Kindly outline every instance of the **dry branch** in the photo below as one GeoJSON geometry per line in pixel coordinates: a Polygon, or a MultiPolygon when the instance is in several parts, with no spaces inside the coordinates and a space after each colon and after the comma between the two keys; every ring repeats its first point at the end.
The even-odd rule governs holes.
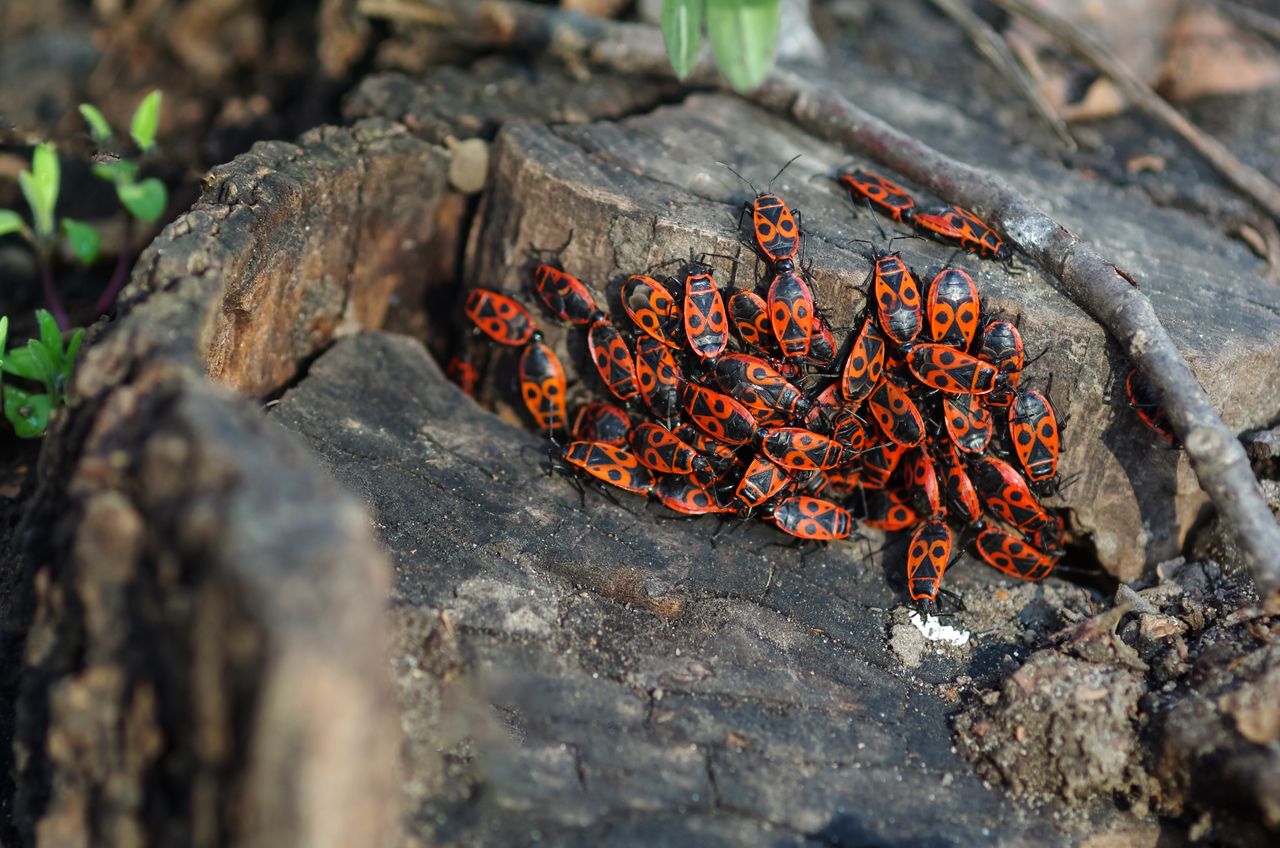
{"type": "MultiPolygon", "coordinates": [[[[792,120],[821,137],[853,149],[889,167],[946,200],[972,208],[999,227],[1046,272],[1056,276],[1073,299],[1087,310],[1119,343],[1159,393],[1200,482],[1228,526],[1234,531],[1263,599],[1280,592],[1280,533],[1239,441],[1222,420],[1157,317],[1151,303],[1119,270],[995,175],[952,159],[863,111],[826,86],[817,85],[794,73],[779,68],[749,99],[792,120]]],[[[465,0],[430,0],[430,6],[450,12],[454,23],[469,39],[486,38],[489,46],[543,49],[572,61],[590,61],[620,72],[658,74],[670,73],[660,34],[652,27],[601,21],[570,12],[519,2],[470,3],[465,0]]],[[[717,80],[710,66],[699,66],[694,78],[704,83],[717,80]]]]}
{"type": "Polygon", "coordinates": [[[1171,129],[1195,149],[1230,182],[1264,208],[1274,218],[1280,221],[1280,188],[1262,173],[1242,162],[1219,141],[1201,130],[1156,93],[1151,87],[1120,61],[1096,38],[1069,20],[1027,0],[995,0],[996,4],[1010,13],[1021,16],[1062,42],[1115,84],[1130,103],[1171,129]]]}
{"type": "Polygon", "coordinates": [[[1075,151],[1078,147],[1067,127],[1066,123],[1045,98],[1040,88],[1031,78],[1000,35],[976,13],[965,0],[930,0],[932,4],[964,30],[980,53],[999,71],[1015,84],[1032,106],[1039,117],[1053,132],[1067,151],[1075,151]]]}

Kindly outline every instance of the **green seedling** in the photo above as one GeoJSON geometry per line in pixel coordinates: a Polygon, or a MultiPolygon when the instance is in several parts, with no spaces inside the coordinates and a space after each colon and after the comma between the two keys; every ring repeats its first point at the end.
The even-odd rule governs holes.
{"type": "MultiPolygon", "coordinates": [[[[94,175],[113,184],[120,202],[133,217],[145,223],[154,223],[163,215],[168,203],[167,189],[162,181],[156,178],[138,179],[139,165],[127,158],[95,163],[92,169],[94,175]]],[[[144,156],[154,152],[162,93],[157,89],[148,94],[135,110],[130,127],[130,136],[144,156]]],[[[90,104],[81,104],[80,111],[95,142],[101,145],[109,144],[113,136],[111,128],[100,111],[90,104]]]]}
{"type": "Polygon", "coordinates": [[[3,388],[4,415],[20,438],[39,438],[47,431],[50,414],[54,409],[67,403],[67,392],[73,373],[76,359],[84,334],[84,329],[76,329],[64,346],[62,331],[53,315],[45,310],[37,310],[36,315],[41,337],[29,340],[25,346],[4,353],[8,321],[0,317],[0,372],[23,381],[18,385],[6,379],[3,388]]]}
{"type": "Polygon", "coordinates": [[[86,265],[95,261],[99,253],[101,241],[100,235],[92,225],[70,218],[58,219],[56,213],[61,174],[57,152],[53,145],[46,143],[35,146],[32,157],[31,169],[19,173],[19,184],[31,214],[31,225],[13,210],[0,210],[0,236],[18,234],[31,244],[37,256],[46,302],[59,325],[66,326],[67,318],[53,285],[52,262],[59,243],[64,242],[79,261],[86,265]]]}
{"type": "Polygon", "coordinates": [[[719,68],[734,88],[740,91],[748,91],[760,85],[771,70],[780,24],[781,0],[664,0],[661,19],[661,26],[669,57],[677,77],[684,79],[694,70],[701,46],[704,26],[719,68]]]}
{"type": "MultiPolygon", "coordinates": [[[[113,184],[119,201],[133,218],[147,224],[155,223],[162,217],[168,205],[167,187],[155,177],[138,179],[140,166],[130,159],[119,158],[95,163],[92,169],[95,176],[113,184]]],[[[156,90],[148,94],[136,108],[130,123],[130,136],[144,157],[154,152],[163,92],[156,90]]],[[[108,285],[96,303],[98,312],[106,312],[114,301],[127,276],[132,229],[129,225],[116,268],[108,285]]],[[[91,135],[100,146],[110,143],[114,133],[101,112],[90,104],[81,104],[80,109],[91,135]]]]}

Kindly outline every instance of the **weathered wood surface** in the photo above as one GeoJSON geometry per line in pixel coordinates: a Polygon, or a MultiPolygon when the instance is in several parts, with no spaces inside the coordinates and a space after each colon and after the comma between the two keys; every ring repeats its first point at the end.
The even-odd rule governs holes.
{"type": "MultiPolygon", "coordinates": [[[[862,163],[731,97],[695,96],[681,104],[617,121],[562,128],[512,123],[494,144],[492,181],[477,237],[471,245],[468,277],[473,283],[516,290],[527,285],[529,245],[558,245],[574,232],[562,262],[615,300],[619,278],[695,250],[739,257],[738,284],[751,284],[755,259],[733,228],[745,189],[716,160],[724,160],[762,185],[788,157],[803,154],[773,186],[803,213],[816,297],[837,327],[850,327],[862,305],[869,262],[853,239],[881,240],[868,214],[853,217],[846,197],[827,177],[840,166],[862,163]]],[[[1242,430],[1273,420],[1280,411],[1280,373],[1270,366],[1280,353],[1280,290],[1249,271],[1257,266],[1242,246],[1223,241],[1186,214],[1155,208],[1144,198],[1082,181],[1079,175],[1049,164],[1033,163],[961,114],[903,96],[901,124],[930,136],[963,137],[988,166],[998,159],[1024,190],[1137,276],[1228,422],[1242,430]]],[[[1069,506],[1108,570],[1127,580],[1148,564],[1175,556],[1206,500],[1179,454],[1163,449],[1125,409],[1122,383],[1125,370],[1100,328],[1035,271],[1012,277],[1004,266],[967,257],[929,241],[896,242],[895,246],[926,280],[947,260],[966,268],[980,285],[988,310],[1019,318],[1031,357],[1044,352],[1026,372],[1029,383],[1044,388],[1053,375],[1052,397],[1067,425],[1062,472],[1079,476],[1060,503],[1069,506]]],[[[544,328],[570,360],[582,365],[581,340],[548,324],[544,328]]]]}
{"type": "Polygon", "coordinates": [[[97,362],[129,363],[145,343],[158,354],[200,361],[214,380],[243,393],[259,396],[272,392],[293,377],[301,362],[327,345],[335,335],[359,326],[381,326],[394,292],[422,273],[434,227],[434,208],[444,192],[447,157],[443,149],[418,141],[394,123],[372,120],[348,129],[322,127],[305,134],[297,143],[267,142],[210,173],[201,201],[171,224],[140,258],[123,296],[123,314],[130,318],[129,332],[114,331],[105,342],[113,348],[90,358],[80,377],[82,395],[91,395],[118,374],[95,372],[97,362]],[[122,355],[120,344],[134,345],[131,356],[122,355]],[[173,292],[176,296],[154,297],[159,292],[173,292]]]}
{"type": "Polygon", "coordinates": [[[975,683],[1017,665],[1019,648],[1090,606],[1081,590],[1059,585],[1010,587],[995,600],[999,574],[957,565],[956,584],[972,600],[961,624],[990,630],[972,647],[941,653],[907,623],[891,578],[848,544],[802,556],[757,522],[727,531],[713,544],[714,519],[667,522],[637,497],[622,495],[617,503],[588,490],[583,508],[569,480],[544,475],[546,443],[489,415],[449,384],[418,342],[377,333],[339,341],[272,410],[271,417],[303,438],[335,476],[370,505],[397,567],[394,615],[401,633],[395,656],[409,750],[409,821],[415,845],[520,844],[536,832],[545,845],[584,845],[1067,844],[1078,828],[1119,826],[1113,813],[1060,828],[1049,811],[1027,811],[981,783],[953,750],[947,716],[975,683]]]}
{"type": "Polygon", "coordinates": [[[136,845],[392,845],[399,826],[398,732],[385,664],[386,632],[383,603],[390,573],[385,554],[374,544],[363,511],[252,406],[180,370],[150,362],[103,400],[75,452],[52,457],[67,493],[64,500],[45,499],[28,524],[53,531],[25,559],[33,571],[35,613],[28,630],[14,744],[18,764],[15,820],[24,842],[43,846],[136,845]]]}
{"type": "Polygon", "coordinates": [[[5,575],[5,661],[24,671],[1,725],[18,753],[10,836],[51,846],[88,844],[389,845],[399,828],[398,732],[385,666],[388,565],[370,538],[364,514],[248,403],[209,383],[206,374],[249,396],[275,391],[338,333],[382,322],[393,292],[420,269],[423,246],[431,235],[431,204],[442,194],[447,156],[393,124],[369,120],[351,129],[321,128],[292,144],[268,143],[214,172],[199,203],[165,230],[139,260],[119,321],[101,330],[76,371],[75,402],[44,443],[40,484],[16,538],[17,565],[5,575]]]}

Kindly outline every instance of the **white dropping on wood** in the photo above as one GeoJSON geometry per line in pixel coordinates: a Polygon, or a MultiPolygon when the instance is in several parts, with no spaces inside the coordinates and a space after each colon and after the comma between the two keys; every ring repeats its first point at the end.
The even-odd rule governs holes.
{"type": "Polygon", "coordinates": [[[919,630],[926,640],[944,642],[956,646],[962,646],[968,643],[971,637],[969,631],[957,628],[944,624],[937,618],[931,615],[922,617],[916,610],[909,613],[909,620],[919,630]]]}

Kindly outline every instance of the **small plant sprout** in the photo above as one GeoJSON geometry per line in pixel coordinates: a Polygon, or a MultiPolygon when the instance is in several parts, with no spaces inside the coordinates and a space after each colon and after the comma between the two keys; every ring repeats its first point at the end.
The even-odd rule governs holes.
{"type": "MultiPolygon", "coordinates": [[[[93,164],[94,175],[114,185],[118,199],[131,216],[126,226],[124,242],[112,277],[96,304],[98,312],[106,312],[115,300],[127,277],[133,233],[132,219],[153,225],[163,215],[168,204],[167,188],[162,181],[153,177],[138,179],[140,168],[137,162],[123,158],[112,158],[93,164]]],[[[156,90],[147,95],[135,110],[130,126],[130,136],[144,158],[155,150],[162,93],[156,90]]],[[[112,129],[100,111],[90,104],[81,104],[80,111],[95,142],[101,146],[109,143],[113,137],[112,129]]]]}
{"type": "Polygon", "coordinates": [[[0,318],[0,370],[5,375],[18,378],[19,384],[15,385],[13,380],[6,380],[3,386],[4,415],[20,438],[37,438],[44,435],[52,410],[67,403],[67,394],[84,331],[78,328],[64,346],[62,332],[53,315],[45,310],[37,310],[36,315],[41,337],[27,341],[27,345],[4,353],[8,318],[0,318]]]}
{"type": "Polygon", "coordinates": [[[61,175],[57,152],[53,145],[46,143],[35,146],[30,168],[19,173],[19,184],[32,216],[30,225],[14,210],[0,210],[0,236],[18,234],[28,241],[35,251],[40,269],[45,300],[54,318],[60,326],[67,326],[67,317],[53,283],[52,262],[59,242],[63,240],[77,259],[87,266],[97,259],[101,242],[100,235],[92,225],[69,218],[58,219],[56,215],[61,175]]]}
{"type": "Polygon", "coordinates": [[[671,63],[678,78],[685,79],[695,68],[701,46],[704,23],[719,68],[734,88],[740,91],[749,91],[761,84],[771,69],[780,26],[781,0],[664,0],[661,18],[661,27],[671,63]]]}

